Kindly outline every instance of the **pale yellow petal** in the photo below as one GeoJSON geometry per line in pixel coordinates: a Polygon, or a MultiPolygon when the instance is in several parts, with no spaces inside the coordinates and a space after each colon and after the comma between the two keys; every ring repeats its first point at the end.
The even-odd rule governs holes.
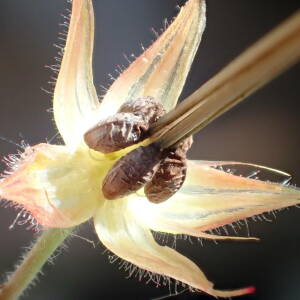
{"type": "Polygon", "coordinates": [[[0,181],[0,197],[11,201],[15,204],[29,211],[40,224],[49,227],[57,227],[59,228],[75,226],[91,218],[96,208],[101,202],[103,197],[101,192],[100,183],[107,171],[111,166],[111,162],[107,160],[94,160],[85,152],[78,151],[74,153],[70,154],[67,147],[44,144],[40,144],[33,147],[28,147],[21,156],[20,161],[15,164],[10,175],[0,181]]]}
{"type": "Polygon", "coordinates": [[[66,44],[64,51],[63,58],[54,93],[53,105],[55,122],[57,127],[67,146],[75,148],[82,139],[83,134],[95,121],[93,117],[100,105],[97,96],[93,82],[92,67],[92,58],[94,35],[94,20],[93,9],[91,0],[73,0],[71,19],[66,44]]]}
{"type": "Polygon", "coordinates": [[[167,111],[173,108],[176,104],[185,82],[204,30],[205,24],[205,0],[189,0],[186,5],[182,8],[178,16],[163,34],[158,38],[156,42],[131,64],[112,85],[103,100],[100,113],[102,117],[115,113],[120,106],[124,101],[144,96],[151,96],[161,100],[167,111]]]}
{"type": "Polygon", "coordinates": [[[95,227],[98,235],[103,244],[111,251],[123,259],[134,264],[143,269],[156,273],[171,277],[187,284],[208,294],[218,297],[232,297],[253,292],[253,287],[232,291],[219,291],[213,289],[213,284],[209,281],[201,270],[194,263],[184,256],[172,249],[166,246],[161,246],[156,243],[149,229],[138,223],[135,217],[132,213],[129,204],[132,199],[121,199],[113,201],[106,201],[95,216],[95,227]]]}
{"type": "Polygon", "coordinates": [[[294,205],[300,203],[300,190],[295,187],[236,176],[224,171],[213,168],[214,165],[227,164],[223,162],[188,161],[187,179],[179,192],[167,201],[160,204],[155,204],[151,203],[142,197],[132,203],[132,208],[139,220],[154,230],[175,233],[182,233],[197,236],[203,235],[203,231],[205,231],[259,214],[294,205]]]}

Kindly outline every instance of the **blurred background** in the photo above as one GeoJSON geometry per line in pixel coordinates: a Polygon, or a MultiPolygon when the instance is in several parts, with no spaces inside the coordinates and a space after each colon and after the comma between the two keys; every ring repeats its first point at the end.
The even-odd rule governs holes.
{"type": "MultiPolygon", "coordinates": [[[[23,140],[31,145],[50,139],[56,133],[49,110],[51,106],[51,97],[41,89],[52,90],[49,84],[51,73],[44,67],[53,63],[58,50],[52,45],[58,42],[59,23],[64,21],[61,15],[70,5],[64,0],[39,1],[35,0],[1,0],[0,5],[0,135],[17,143],[23,140]]],[[[232,160],[256,163],[287,171],[294,175],[292,183],[300,185],[300,158],[299,154],[300,138],[299,102],[300,98],[300,64],[278,78],[196,135],[190,158],[206,160],[232,160]]],[[[300,209],[290,208],[271,218],[272,222],[250,222],[250,234],[262,238],[261,243],[238,243],[229,242],[216,244],[205,240],[203,247],[199,242],[178,241],[178,250],[196,262],[218,288],[236,288],[254,284],[257,288],[256,295],[240,297],[241,300],[293,300],[300,299],[300,209]]],[[[104,248],[98,240],[90,223],[82,225],[78,235],[96,242],[96,248],[83,239],[75,237],[68,242],[68,250],[59,255],[54,265],[47,265],[37,285],[22,298],[31,300],[134,299],[154,300],[169,294],[168,286],[157,288],[154,283],[139,282],[137,278],[127,278],[128,274],[109,262],[107,254],[103,254],[104,248]]],[[[245,0],[208,0],[208,23],[202,42],[182,96],[187,96],[217,72],[233,58],[300,7],[299,1],[245,0]]],[[[94,61],[95,84],[101,94],[100,85],[108,86],[110,82],[108,76],[118,64],[126,64],[123,54],[141,54],[140,44],[149,45],[154,37],[149,28],[161,29],[165,16],[169,19],[177,14],[176,5],[186,1],[172,0],[95,0],[96,26],[96,37],[94,61]]],[[[31,241],[34,233],[23,226],[8,230],[18,213],[13,209],[0,208],[0,275],[2,280],[31,241]]],[[[0,157],[16,152],[17,146],[0,140],[0,157]]],[[[208,296],[187,292],[169,299],[213,299],[208,296]]]]}

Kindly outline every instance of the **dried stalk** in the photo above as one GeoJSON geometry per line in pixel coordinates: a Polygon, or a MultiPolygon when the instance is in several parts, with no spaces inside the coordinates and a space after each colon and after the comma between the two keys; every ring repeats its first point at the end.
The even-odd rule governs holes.
{"type": "Polygon", "coordinates": [[[243,100],[251,94],[297,62],[300,58],[300,11],[298,11],[287,20],[257,42],[234,60],[216,75],[181,103],[175,109],[164,116],[151,128],[152,135],[149,140],[150,143],[155,142],[163,149],[170,147],[176,144],[186,137],[203,128],[216,118],[243,100]]]}

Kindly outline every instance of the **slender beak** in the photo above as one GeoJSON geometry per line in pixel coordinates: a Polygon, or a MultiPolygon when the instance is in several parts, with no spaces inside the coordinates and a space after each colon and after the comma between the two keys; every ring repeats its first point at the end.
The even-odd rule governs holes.
{"type": "Polygon", "coordinates": [[[249,48],[235,59],[215,76],[207,82],[182,102],[174,109],[165,115],[156,123],[151,127],[151,136],[148,142],[157,144],[163,149],[176,145],[186,137],[202,129],[216,118],[243,100],[248,96],[283,72],[294,64],[298,62],[300,58],[300,11],[297,12],[280,25],[249,48]]]}

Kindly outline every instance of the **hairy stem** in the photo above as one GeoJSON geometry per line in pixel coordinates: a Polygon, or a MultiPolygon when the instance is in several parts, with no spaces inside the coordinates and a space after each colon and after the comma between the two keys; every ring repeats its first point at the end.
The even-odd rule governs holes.
{"type": "Polygon", "coordinates": [[[164,116],[156,123],[152,127],[151,132],[150,143],[155,142],[163,149],[174,145],[186,137],[203,128],[216,118],[243,100],[248,96],[280,74],[300,60],[300,10],[287,20],[261,39],[235,59],[216,75],[176,107],[175,109],[164,116]]]}
{"type": "Polygon", "coordinates": [[[48,229],[44,230],[33,245],[31,249],[25,254],[20,265],[18,265],[16,269],[9,277],[6,283],[1,286],[0,295],[0,300],[16,300],[32,282],[36,277],[40,271],[43,266],[51,256],[54,252],[62,243],[68,235],[72,232],[73,228],[69,229],[48,229]]]}

